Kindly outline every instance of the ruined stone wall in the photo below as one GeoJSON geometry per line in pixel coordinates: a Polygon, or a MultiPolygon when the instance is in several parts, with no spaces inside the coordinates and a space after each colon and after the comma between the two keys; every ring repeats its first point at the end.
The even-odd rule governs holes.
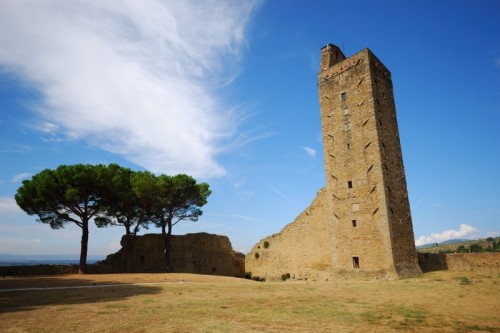
{"type": "Polygon", "coordinates": [[[279,279],[283,274],[290,273],[291,277],[296,279],[311,278],[318,278],[329,276],[331,257],[331,232],[327,212],[328,212],[326,190],[322,189],[308,208],[297,217],[295,221],[285,226],[281,232],[263,239],[258,242],[247,256],[245,261],[246,271],[256,276],[270,280],[279,279]]]}
{"type": "Polygon", "coordinates": [[[459,271],[492,272],[500,273],[500,253],[496,252],[483,252],[481,253],[439,254],[423,253],[418,253],[418,262],[423,272],[438,271],[442,270],[459,271]]]}
{"type": "MultiPolygon", "coordinates": [[[[178,235],[172,235],[172,255],[174,271],[178,273],[186,273],[218,275],[237,277],[243,277],[245,273],[245,256],[241,253],[233,251],[230,241],[226,236],[215,235],[206,233],[194,233],[196,234],[178,235]]],[[[161,234],[149,234],[138,236],[134,245],[134,253],[131,272],[157,273],[166,271],[163,239],[161,234]]],[[[78,274],[78,265],[32,265],[30,266],[0,266],[0,276],[40,275],[78,274]]],[[[118,252],[110,255],[104,260],[95,264],[87,265],[87,272],[91,274],[114,273],[126,273],[126,261],[125,250],[123,246],[118,252]]],[[[121,241],[122,247],[127,240],[125,235],[121,241]]]]}
{"type": "MultiPolygon", "coordinates": [[[[172,259],[174,271],[179,273],[211,274],[228,276],[243,277],[245,272],[244,255],[238,252],[233,251],[230,241],[226,236],[215,235],[206,233],[194,233],[196,234],[172,235],[172,259]]],[[[161,234],[147,234],[142,236],[138,236],[134,244],[132,267],[132,272],[165,272],[165,262],[163,238],[161,234]]],[[[125,272],[126,262],[125,248],[121,248],[117,253],[109,255],[105,260],[96,265],[96,271],[110,273],[125,272]]],[[[121,240],[122,247],[127,240],[125,235],[121,240]]]]}

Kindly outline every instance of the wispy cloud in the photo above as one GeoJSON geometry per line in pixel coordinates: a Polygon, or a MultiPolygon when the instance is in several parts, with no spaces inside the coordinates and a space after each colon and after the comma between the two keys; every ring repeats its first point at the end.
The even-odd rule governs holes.
{"type": "Polygon", "coordinates": [[[4,197],[0,199],[0,214],[13,214],[22,213],[22,211],[17,204],[14,198],[4,197]]]}
{"type": "Polygon", "coordinates": [[[303,149],[309,156],[313,158],[316,157],[317,152],[318,151],[310,147],[304,146],[302,146],[301,149],[303,149]]]}
{"type": "Polygon", "coordinates": [[[281,197],[293,205],[298,208],[300,208],[300,207],[296,202],[292,200],[281,191],[277,188],[259,177],[257,177],[257,179],[267,186],[281,197]]]}
{"type": "Polygon", "coordinates": [[[205,215],[209,216],[222,217],[228,218],[227,217],[231,218],[244,220],[247,221],[256,221],[257,219],[253,217],[239,214],[235,213],[208,213],[205,215]]]}
{"type": "Polygon", "coordinates": [[[46,121],[40,129],[47,133],[56,133],[70,138],[83,139],[107,151],[121,155],[129,160],[154,172],[185,172],[200,177],[222,176],[226,170],[217,162],[217,155],[238,139],[239,116],[233,107],[223,105],[214,91],[231,82],[238,73],[238,64],[242,48],[246,46],[245,29],[259,1],[238,1],[224,0],[202,1],[77,1],[65,2],[51,0],[41,1],[20,0],[0,2],[0,67],[14,73],[37,88],[43,98],[37,112],[46,121]]]}
{"type": "Polygon", "coordinates": [[[11,182],[19,182],[21,180],[28,178],[33,174],[25,172],[24,172],[19,174],[18,174],[12,177],[11,182]]]}
{"type": "Polygon", "coordinates": [[[32,146],[15,144],[11,145],[4,143],[0,143],[0,153],[27,153],[33,150],[32,146]]]}
{"type": "Polygon", "coordinates": [[[50,122],[42,121],[43,122],[39,122],[29,125],[33,128],[42,132],[47,133],[54,133],[58,131],[59,127],[59,126],[55,124],[50,122]]]}
{"type": "Polygon", "coordinates": [[[431,243],[439,243],[451,239],[468,237],[477,232],[478,232],[478,229],[472,226],[465,224],[461,224],[459,230],[455,230],[451,229],[450,230],[446,230],[440,233],[433,233],[429,236],[422,236],[418,238],[414,243],[418,246],[431,243]]]}

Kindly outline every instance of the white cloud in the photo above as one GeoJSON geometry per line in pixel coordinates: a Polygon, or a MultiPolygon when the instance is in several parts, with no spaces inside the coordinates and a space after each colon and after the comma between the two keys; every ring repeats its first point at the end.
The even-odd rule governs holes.
{"type": "Polygon", "coordinates": [[[316,156],[317,152],[315,149],[305,146],[300,147],[311,157],[314,158],[316,156]]]}
{"type": "Polygon", "coordinates": [[[431,243],[439,243],[451,239],[458,239],[462,238],[467,237],[479,231],[478,229],[472,226],[465,224],[461,224],[459,230],[446,230],[440,233],[433,233],[429,236],[422,236],[418,238],[415,242],[416,246],[424,245],[431,243]]]}
{"type": "Polygon", "coordinates": [[[0,197],[0,214],[15,214],[22,213],[22,211],[17,204],[14,198],[4,197],[0,197]]]}
{"type": "Polygon", "coordinates": [[[11,180],[13,182],[19,182],[19,181],[30,177],[32,174],[25,172],[23,173],[21,173],[14,176],[11,180]]]}
{"type": "Polygon", "coordinates": [[[222,176],[226,171],[216,160],[217,154],[231,146],[234,140],[238,140],[238,118],[233,108],[222,105],[215,95],[215,90],[231,82],[238,73],[237,64],[241,48],[245,46],[245,28],[258,1],[215,0],[211,1],[163,1],[159,0],[129,1],[52,1],[17,0],[0,2],[0,66],[18,75],[38,89],[43,98],[37,111],[44,121],[41,129],[50,134],[55,133],[74,139],[83,139],[110,152],[119,154],[131,161],[152,171],[172,173],[185,172],[200,177],[222,176]]]}

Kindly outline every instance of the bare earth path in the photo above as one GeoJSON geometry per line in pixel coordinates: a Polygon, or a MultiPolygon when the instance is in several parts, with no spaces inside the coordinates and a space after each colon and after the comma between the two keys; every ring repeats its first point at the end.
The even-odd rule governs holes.
{"type": "Polygon", "coordinates": [[[140,274],[76,275],[33,277],[0,278],[0,332],[334,332],[500,332],[500,273],[465,273],[435,272],[416,278],[395,281],[365,280],[267,282],[263,283],[234,278],[185,274],[140,274]],[[29,287],[32,290],[9,290],[29,287]]]}

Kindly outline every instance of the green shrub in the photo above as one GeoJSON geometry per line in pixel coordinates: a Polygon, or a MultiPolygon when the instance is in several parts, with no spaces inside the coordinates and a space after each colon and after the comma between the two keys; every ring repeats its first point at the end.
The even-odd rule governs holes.
{"type": "Polygon", "coordinates": [[[264,241],[263,245],[266,250],[269,246],[269,242],[268,241],[264,241]]]}
{"type": "Polygon", "coordinates": [[[464,285],[468,285],[472,284],[472,281],[468,278],[464,276],[465,277],[461,277],[457,278],[459,280],[459,284],[464,285]]]}
{"type": "Polygon", "coordinates": [[[470,252],[475,253],[479,252],[483,252],[482,246],[480,244],[474,243],[473,245],[472,243],[469,247],[470,252]]]}
{"type": "Polygon", "coordinates": [[[287,274],[282,274],[281,277],[282,281],[285,281],[291,277],[290,273],[285,273],[287,274]]]}
{"type": "Polygon", "coordinates": [[[259,259],[260,256],[258,252],[255,253],[255,258],[258,259],[259,259]]]}

